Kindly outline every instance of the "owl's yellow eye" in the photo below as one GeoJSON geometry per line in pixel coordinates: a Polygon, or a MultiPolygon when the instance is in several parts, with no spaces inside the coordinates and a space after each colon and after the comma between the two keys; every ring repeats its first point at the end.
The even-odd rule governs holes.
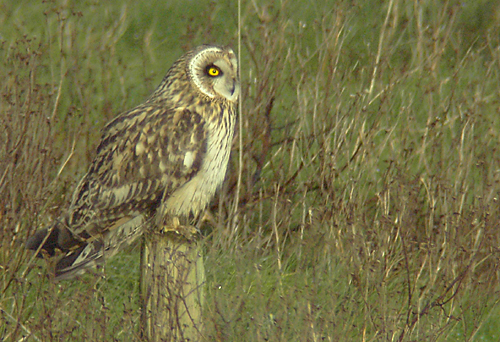
{"type": "Polygon", "coordinates": [[[220,76],[222,72],[221,71],[219,68],[213,65],[211,65],[207,67],[206,71],[209,76],[214,77],[220,76]]]}

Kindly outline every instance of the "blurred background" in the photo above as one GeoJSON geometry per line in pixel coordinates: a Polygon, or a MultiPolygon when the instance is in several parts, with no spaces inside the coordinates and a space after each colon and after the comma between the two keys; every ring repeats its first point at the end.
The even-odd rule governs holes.
{"type": "Polygon", "coordinates": [[[139,341],[139,243],[107,262],[104,274],[91,272],[73,281],[51,282],[46,261],[35,259],[23,246],[28,236],[63,213],[80,178],[85,174],[100,138],[100,130],[110,119],[144,101],[160,82],[172,63],[184,52],[204,42],[232,46],[241,56],[242,109],[226,182],[203,225],[207,296],[204,313],[207,341],[500,341],[499,273],[500,217],[500,4],[496,0],[459,1],[405,0],[285,1],[242,0],[240,21],[237,1],[44,1],[0,1],[0,341],[139,341]],[[238,25],[242,44],[238,47],[238,25]]]}

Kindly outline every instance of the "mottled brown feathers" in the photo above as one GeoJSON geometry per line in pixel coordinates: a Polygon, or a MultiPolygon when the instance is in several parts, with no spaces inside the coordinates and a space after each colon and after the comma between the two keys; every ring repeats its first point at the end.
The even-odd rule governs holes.
{"type": "Polygon", "coordinates": [[[118,116],[104,127],[101,141],[87,173],[77,186],[67,212],[49,228],[38,231],[27,243],[27,247],[34,250],[43,249],[48,256],[61,255],[56,268],[56,276],[61,279],[71,277],[88,267],[101,263],[104,257],[109,257],[133,241],[149,226],[162,229],[161,225],[173,218],[197,217],[206,207],[223,181],[227,167],[236,116],[236,103],[239,93],[236,59],[231,49],[212,46],[201,46],[183,56],[173,65],[160,85],[147,101],[133,109],[118,116]],[[200,71],[211,62],[223,71],[220,78],[212,78],[200,71]]]}

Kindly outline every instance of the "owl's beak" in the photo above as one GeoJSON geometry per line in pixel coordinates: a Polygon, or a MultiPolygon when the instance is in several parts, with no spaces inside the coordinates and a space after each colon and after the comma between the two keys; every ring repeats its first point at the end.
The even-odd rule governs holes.
{"type": "Polygon", "coordinates": [[[231,95],[233,96],[236,89],[236,80],[233,79],[232,82],[232,88],[230,90],[231,95]]]}
{"type": "Polygon", "coordinates": [[[226,85],[226,89],[227,93],[228,94],[227,99],[233,102],[237,101],[237,100],[239,96],[239,83],[237,79],[236,78],[232,78],[227,81],[226,85]]]}

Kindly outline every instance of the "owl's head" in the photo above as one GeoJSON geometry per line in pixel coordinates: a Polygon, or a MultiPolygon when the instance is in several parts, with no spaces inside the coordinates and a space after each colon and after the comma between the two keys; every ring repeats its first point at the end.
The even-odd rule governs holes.
{"type": "Polygon", "coordinates": [[[172,66],[165,77],[150,98],[151,101],[162,100],[167,100],[170,106],[174,107],[196,105],[199,101],[211,103],[226,103],[230,106],[234,106],[239,98],[240,89],[237,60],[236,56],[231,48],[211,45],[202,45],[188,52],[179,58],[172,66]]]}
{"type": "Polygon", "coordinates": [[[228,47],[224,47],[208,45],[203,45],[187,53],[187,73],[189,78],[197,89],[201,93],[214,100],[219,100],[224,99],[230,102],[237,102],[240,91],[240,87],[238,75],[238,68],[236,56],[232,49],[228,47]]]}

